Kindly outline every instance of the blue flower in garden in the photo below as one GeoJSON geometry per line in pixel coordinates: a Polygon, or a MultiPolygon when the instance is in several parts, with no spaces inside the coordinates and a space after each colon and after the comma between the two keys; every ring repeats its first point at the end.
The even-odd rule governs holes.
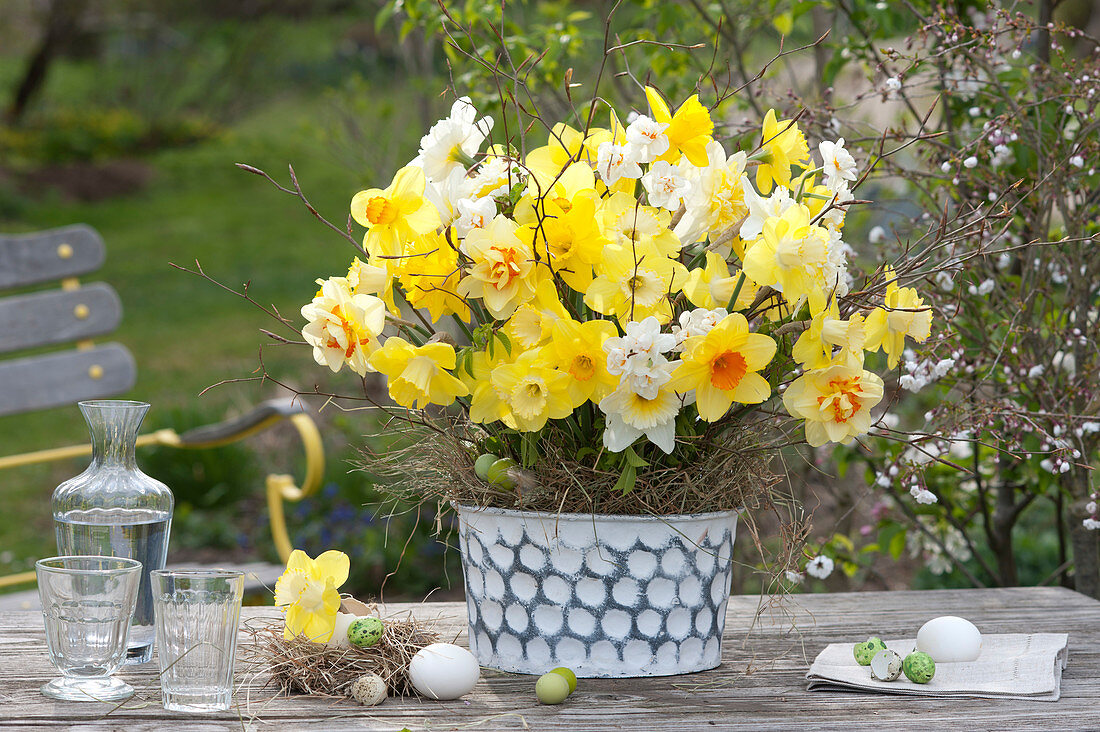
{"type": "Polygon", "coordinates": [[[330,483],[325,485],[323,489],[322,494],[325,498],[330,499],[336,498],[338,494],[339,490],[337,485],[333,483],[330,483]]]}

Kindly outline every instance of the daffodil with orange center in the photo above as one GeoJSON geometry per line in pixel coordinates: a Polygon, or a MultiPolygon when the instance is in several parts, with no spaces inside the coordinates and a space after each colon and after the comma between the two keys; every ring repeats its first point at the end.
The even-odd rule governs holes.
{"type": "Polygon", "coordinates": [[[769,110],[765,116],[762,129],[762,144],[763,156],[756,170],[756,186],[763,195],[769,193],[774,185],[789,187],[791,183],[791,168],[795,165],[806,167],[809,162],[809,152],[806,139],[794,120],[778,120],[775,110],[769,110]]]}
{"type": "Polygon", "coordinates": [[[317,280],[321,287],[312,301],[301,308],[301,314],[308,322],[302,331],[303,338],[313,349],[313,357],[318,364],[327,366],[335,373],[345,364],[361,376],[372,370],[367,359],[379,347],[378,338],[385,325],[385,304],[376,296],[364,294],[354,294],[347,278],[333,277],[326,280],[317,280]]]}
{"type": "Polygon", "coordinates": [[[519,306],[533,298],[537,285],[536,261],[532,245],[518,238],[516,223],[499,214],[486,228],[472,230],[463,241],[463,251],[472,261],[466,277],[458,284],[458,295],[465,297],[481,298],[491,315],[498,320],[508,319],[519,306]]]}
{"type": "Polygon", "coordinates": [[[453,346],[440,342],[433,342],[417,347],[398,337],[389,337],[381,349],[371,355],[370,363],[373,368],[386,376],[389,394],[395,402],[405,407],[422,409],[431,404],[446,406],[454,402],[457,397],[467,395],[469,391],[466,385],[450,373],[456,366],[456,355],[453,346]]]}
{"type": "Polygon", "coordinates": [[[675,163],[683,155],[696,167],[705,167],[708,162],[706,147],[712,138],[714,125],[709,112],[698,100],[698,95],[693,95],[683,102],[673,115],[668,105],[654,88],[647,86],[645,91],[653,118],[657,123],[669,125],[664,132],[669,141],[669,149],[655,159],[675,163]]]}
{"type": "Polygon", "coordinates": [[[868,431],[872,423],[870,411],[883,397],[883,382],[878,376],[857,366],[836,364],[823,369],[808,371],[789,385],[783,395],[784,406],[791,415],[805,420],[805,433],[807,442],[816,448],[828,442],[846,443],[868,431]]]}
{"type": "Polygon", "coordinates": [[[770,384],[757,372],[767,366],[776,352],[776,343],[771,337],[749,331],[747,320],[739,312],[727,316],[705,335],[687,338],[680,365],[673,371],[670,386],[678,392],[686,393],[694,389],[700,418],[712,422],[721,418],[734,402],[745,404],[758,404],[768,399],[771,393],[770,384]]]}
{"type": "Polygon", "coordinates": [[[595,403],[615,388],[619,379],[607,371],[607,355],[603,348],[604,341],[618,334],[611,322],[606,320],[590,320],[582,323],[566,318],[553,322],[552,338],[543,351],[556,367],[569,375],[568,392],[572,408],[576,408],[590,399],[595,403]]]}
{"type": "Polygon", "coordinates": [[[315,643],[327,643],[332,637],[341,600],[338,588],[347,580],[350,564],[347,554],[330,549],[313,560],[302,550],[294,550],[289,557],[286,572],[277,580],[275,588],[275,606],[285,609],[284,639],[289,640],[300,635],[315,643]]]}
{"type": "Polygon", "coordinates": [[[904,340],[907,335],[917,342],[923,342],[930,336],[931,330],[932,312],[914,288],[899,288],[892,269],[888,269],[886,275],[889,279],[885,295],[883,308],[877,308],[868,315],[866,321],[866,349],[872,352],[880,348],[888,355],[890,369],[896,367],[904,350],[904,340]]]}
{"type": "Polygon", "coordinates": [[[569,395],[570,378],[568,374],[555,369],[540,348],[522,353],[514,363],[497,366],[491,373],[492,386],[501,394],[515,420],[517,429],[526,432],[540,431],[549,419],[559,419],[567,416],[574,410],[569,395]]]}
{"type": "Polygon", "coordinates": [[[424,196],[426,181],[423,171],[415,166],[407,166],[398,171],[389,187],[383,190],[371,189],[361,191],[353,197],[350,208],[353,219],[368,230],[362,242],[364,247],[370,255],[393,256],[400,255],[403,243],[413,237],[433,230],[440,224],[437,210],[424,196]]]}

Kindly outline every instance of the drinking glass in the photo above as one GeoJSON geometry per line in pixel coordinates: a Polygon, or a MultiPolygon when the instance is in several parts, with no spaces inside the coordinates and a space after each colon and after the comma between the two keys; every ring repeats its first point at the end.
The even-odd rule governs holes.
{"type": "Polygon", "coordinates": [[[234,662],[244,581],[243,572],[224,570],[159,570],[151,573],[155,614],[156,640],[161,671],[160,677],[164,709],[189,712],[214,712],[228,709],[231,701],[234,662]]]}
{"type": "Polygon", "coordinates": [[[115,701],[127,698],[134,693],[133,687],[112,676],[122,664],[126,654],[128,634],[137,599],[142,567],[141,562],[131,559],[101,556],[60,556],[36,561],[36,570],[50,659],[63,676],[44,685],[41,690],[47,697],[73,701],[115,701]]]}

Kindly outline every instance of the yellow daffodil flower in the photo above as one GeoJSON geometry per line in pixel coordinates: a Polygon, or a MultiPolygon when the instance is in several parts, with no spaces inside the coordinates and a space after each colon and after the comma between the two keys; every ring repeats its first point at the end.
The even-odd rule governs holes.
{"type": "Polygon", "coordinates": [[[628,248],[641,244],[655,248],[663,257],[678,258],[683,243],[669,227],[672,214],[665,210],[648,206],[640,206],[636,197],[618,191],[605,200],[599,212],[601,230],[611,243],[628,248]]]}
{"type": "Polygon", "coordinates": [[[744,262],[744,273],[759,286],[770,286],[781,292],[793,306],[803,298],[808,296],[812,311],[817,312],[824,308],[826,287],[823,268],[827,261],[828,232],[820,227],[811,225],[808,211],[805,206],[796,203],[778,217],[771,217],[764,221],[761,237],[747,249],[744,262]]]}
{"type": "Polygon", "coordinates": [[[466,396],[469,392],[467,386],[448,371],[455,369],[456,355],[453,347],[446,343],[436,342],[417,347],[398,337],[391,337],[370,358],[370,366],[386,376],[390,396],[397,403],[407,408],[423,409],[429,404],[448,406],[459,396],[466,396]]]}
{"type": "Polygon", "coordinates": [[[907,335],[917,342],[923,342],[930,336],[932,316],[931,309],[927,306],[914,288],[899,288],[892,270],[888,268],[885,274],[889,279],[884,300],[884,308],[877,308],[866,317],[866,350],[873,352],[880,348],[889,356],[889,366],[892,370],[899,361],[904,349],[904,340],[907,335]]]}
{"type": "Polygon", "coordinates": [[[863,316],[855,312],[847,321],[840,318],[837,304],[834,299],[826,309],[812,318],[809,328],[800,335],[792,349],[792,355],[797,362],[809,369],[820,369],[825,368],[834,362],[834,348],[840,348],[839,358],[842,362],[854,368],[863,366],[863,356],[865,341],[865,325],[863,316]]]}
{"type": "Polygon", "coordinates": [[[385,305],[381,299],[367,294],[353,294],[347,278],[334,277],[326,280],[317,280],[321,287],[313,301],[302,307],[301,314],[308,322],[302,331],[304,340],[312,346],[314,359],[320,365],[327,366],[335,373],[346,363],[353,371],[361,376],[370,371],[369,356],[379,347],[378,338],[385,325],[385,305]]]}
{"type": "Polygon", "coordinates": [[[400,280],[409,304],[415,308],[427,308],[434,323],[447,315],[454,314],[465,321],[470,315],[469,307],[464,298],[457,293],[462,274],[458,262],[458,253],[441,233],[431,232],[413,240],[405,247],[400,280]]]}
{"type": "Polygon", "coordinates": [[[616,336],[617,332],[611,322],[604,320],[592,320],[581,323],[568,318],[562,318],[553,323],[552,338],[543,351],[556,367],[570,376],[568,391],[571,405],[574,409],[589,400],[596,402],[614,389],[619,379],[607,371],[607,355],[603,348],[604,342],[609,338],[616,336]]]}
{"type": "Polygon", "coordinates": [[[736,290],[737,300],[732,309],[740,310],[749,307],[755,298],[757,290],[754,284],[747,276],[742,279],[742,272],[738,270],[731,271],[725,259],[715,252],[707,251],[704,266],[690,270],[683,288],[684,293],[693,305],[708,309],[727,308],[736,290]],[[740,291],[736,289],[740,280],[740,291]]]}
{"type": "Polygon", "coordinates": [[[706,167],[708,160],[706,146],[711,141],[714,127],[709,111],[699,102],[698,95],[692,95],[672,114],[669,107],[654,88],[647,86],[645,91],[653,118],[656,122],[669,125],[664,134],[669,138],[669,149],[656,159],[675,163],[683,155],[696,167],[706,167]]]}
{"type": "Polygon", "coordinates": [[[275,584],[275,605],[285,609],[284,639],[290,640],[299,634],[316,643],[327,643],[334,633],[336,617],[341,601],[338,588],[347,580],[350,564],[347,554],[334,550],[326,551],[314,560],[301,550],[294,550],[289,557],[286,571],[275,584]]]}
{"type": "Polygon", "coordinates": [[[439,225],[438,211],[424,196],[426,181],[423,171],[419,167],[407,166],[398,171],[389,187],[384,190],[372,189],[361,191],[353,197],[350,208],[352,216],[356,222],[368,229],[363,242],[364,248],[373,256],[378,255],[391,256],[400,254],[404,242],[417,235],[427,233],[439,225]]]}
{"type": "Polygon", "coordinates": [[[520,306],[510,318],[504,328],[505,334],[514,342],[526,350],[542,345],[550,338],[554,323],[557,319],[570,317],[558,297],[554,282],[551,278],[543,278],[537,285],[534,299],[520,306]]]}
{"type": "Polygon", "coordinates": [[[596,147],[591,130],[587,138],[579,131],[564,123],[558,123],[553,126],[547,145],[529,151],[524,161],[527,169],[541,181],[549,181],[557,177],[570,162],[576,160],[590,164],[594,164],[597,158],[596,147]]]}
{"type": "Polygon", "coordinates": [[[670,386],[683,394],[695,389],[696,402],[700,417],[708,421],[716,421],[723,416],[734,402],[745,404],[758,404],[769,398],[771,391],[768,381],[756,372],[766,367],[776,352],[776,342],[768,336],[750,332],[746,318],[738,312],[727,316],[705,335],[687,338],[680,365],[673,371],[670,386]]]}
{"type": "Polygon", "coordinates": [[[517,429],[517,422],[513,415],[507,399],[508,394],[495,386],[491,378],[492,371],[500,365],[513,363],[524,351],[514,345],[510,350],[498,342],[493,349],[492,356],[487,350],[473,353],[468,364],[468,371],[460,372],[460,376],[471,392],[470,417],[471,421],[481,424],[487,424],[498,421],[513,429],[517,429]]]}
{"type": "Polygon", "coordinates": [[[765,195],[771,191],[773,184],[787,187],[791,186],[791,168],[794,164],[805,168],[809,161],[809,152],[806,139],[794,120],[777,120],[776,110],[769,110],[765,116],[762,129],[762,148],[765,154],[756,170],[756,185],[760,192],[765,195]]]}
{"type": "Polygon", "coordinates": [[[368,263],[364,263],[356,256],[349,268],[347,279],[353,294],[357,295],[362,294],[373,295],[383,300],[388,311],[395,315],[399,315],[400,311],[394,302],[393,283],[395,272],[389,265],[391,260],[380,258],[373,259],[368,263]]]}
{"type": "Polygon", "coordinates": [[[596,269],[597,275],[586,291],[584,301],[587,306],[606,315],[613,315],[623,321],[639,321],[651,315],[664,324],[673,317],[668,295],[680,291],[687,277],[687,270],[682,264],[663,255],[651,245],[639,244],[633,247],[611,246],[605,248],[603,261],[596,269]]]}
{"type": "Polygon", "coordinates": [[[783,396],[784,406],[792,416],[804,419],[806,439],[811,446],[818,447],[828,442],[846,443],[868,431],[872,423],[870,411],[883,397],[883,382],[878,376],[861,368],[838,363],[824,369],[808,371],[789,385],[783,396]]]}
{"type": "Polygon", "coordinates": [[[535,251],[566,284],[576,291],[583,293],[592,280],[593,266],[601,261],[603,248],[611,243],[603,236],[597,224],[595,193],[577,195],[570,203],[568,209],[542,219],[541,225],[528,225],[520,228],[518,233],[521,238],[532,243],[535,251]]]}
{"type": "Polygon", "coordinates": [[[464,253],[473,261],[466,277],[458,284],[458,295],[465,297],[481,298],[492,316],[501,320],[509,318],[520,305],[530,300],[534,295],[537,284],[535,255],[530,243],[525,243],[516,235],[516,223],[499,214],[485,228],[471,230],[463,242],[464,253]]]}
{"type": "Polygon", "coordinates": [[[513,363],[498,366],[491,371],[492,386],[501,394],[516,422],[516,428],[521,431],[532,432],[540,430],[549,419],[560,419],[570,414],[573,408],[569,396],[570,377],[567,373],[554,369],[540,348],[522,353],[513,363]]]}

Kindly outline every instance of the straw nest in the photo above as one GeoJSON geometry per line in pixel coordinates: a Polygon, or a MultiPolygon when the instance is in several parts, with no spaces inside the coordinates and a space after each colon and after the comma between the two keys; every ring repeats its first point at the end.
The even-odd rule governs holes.
{"type": "Polygon", "coordinates": [[[550,512],[646,515],[668,515],[757,508],[769,504],[778,479],[770,467],[775,450],[746,433],[715,443],[698,444],[693,458],[677,466],[639,467],[633,489],[626,493],[614,488],[620,473],[570,458],[551,439],[539,442],[539,459],[535,470],[515,468],[509,471],[516,485],[506,488],[488,483],[474,473],[474,463],[480,452],[478,432],[453,425],[447,431],[409,430],[407,446],[381,454],[365,454],[360,468],[381,478],[395,497],[413,500],[453,501],[468,505],[550,512]]]}
{"type": "Polygon", "coordinates": [[[242,659],[254,673],[270,674],[266,686],[274,686],[284,695],[299,694],[347,696],[350,684],[365,674],[377,674],[385,680],[391,696],[413,694],[407,671],[412,658],[421,648],[438,641],[437,635],[424,623],[409,616],[400,618],[385,618],[385,632],[377,644],[370,648],[336,648],[297,637],[287,641],[283,636],[283,621],[279,619],[257,619],[245,624],[245,630],[251,637],[251,643],[243,644],[242,659]]]}

